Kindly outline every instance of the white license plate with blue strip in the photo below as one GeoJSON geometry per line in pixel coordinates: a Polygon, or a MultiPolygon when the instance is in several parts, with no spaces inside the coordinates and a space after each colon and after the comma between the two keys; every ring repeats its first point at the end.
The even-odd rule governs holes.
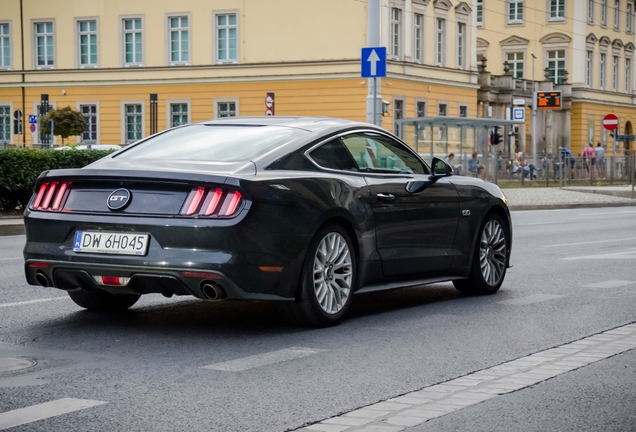
{"type": "Polygon", "coordinates": [[[76,252],[93,253],[135,255],[142,256],[146,254],[148,246],[149,234],[142,234],[107,232],[77,231],[75,235],[73,250],[76,252]]]}

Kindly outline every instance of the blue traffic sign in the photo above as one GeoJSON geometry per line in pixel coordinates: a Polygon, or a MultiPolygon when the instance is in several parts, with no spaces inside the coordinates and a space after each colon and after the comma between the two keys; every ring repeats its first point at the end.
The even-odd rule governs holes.
{"type": "Polygon", "coordinates": [[[386,77],[386,47],[370,47],[368,48],[362,48],[361,63],[361,76],[365,78],[386,77]]]}
{"type": "Polygon", "coordinates": [[[35,115],[29,115],[29,123],[32,124],[37,124],[37,116],[35,115]]]}
{"type": "Polygon", "coordinates": [[[525,121],[525,108],[523,107],[516,107],[514,108],[513,109],[513,120],[520,121],[525,121]]]}

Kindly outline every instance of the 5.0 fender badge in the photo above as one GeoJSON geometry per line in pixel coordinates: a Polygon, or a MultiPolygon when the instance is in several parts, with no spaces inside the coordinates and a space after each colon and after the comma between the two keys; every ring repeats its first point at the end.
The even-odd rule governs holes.
{"type": "Polygon", "coordinates": [[[130,191],[126,189],[118,189],[111,193],[108,198],[107,203],[108,208],[115,211],[124,209],[131,201],[132,195],[130,191]]]}

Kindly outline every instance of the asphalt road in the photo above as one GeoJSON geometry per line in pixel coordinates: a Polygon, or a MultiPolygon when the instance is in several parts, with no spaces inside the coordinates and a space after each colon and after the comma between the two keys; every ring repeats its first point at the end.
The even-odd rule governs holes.
{"type": "MultiPolygon", "coordinates": [[[[0,357],[25,357],[38,362],[33,368],[0,374],[0,423],[4,413],[66,398],[99,401],[104,403],[15,427],[21,431],[157,430],[286,431],[422,388],[636,321],[636,210],[626,208],[514,212],[513,265],[500,292],[493,296],[476,298],[460,296],[450,283],[355,296],[350,318],[334,329],[306,329],[289,326],[268,303],[212,303],[187,298],[164,299],[160,296],[146,296],[126,314],[114,315],[84,312],[57,290],[26,286],[22,272],[21,250],[25,237],[0,237],[0,357]]],[[[430,421],[414,430],[473,431],[545,430],[636,431],[636,413],[634,354],[633,350],[519,391],[501,396],[430,421]]]]}

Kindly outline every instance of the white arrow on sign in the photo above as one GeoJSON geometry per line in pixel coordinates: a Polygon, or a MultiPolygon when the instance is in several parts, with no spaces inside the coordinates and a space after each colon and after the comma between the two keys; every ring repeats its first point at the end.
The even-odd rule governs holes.
{"type": "Polygon", "coordinates": [[[377,62],[381,60],[380,59],[377,54],[375,50],[372,50],[371,53],[366,61],[370,62],[371,70],[371,76],[375,76],[377,72],[377,62]]]}

